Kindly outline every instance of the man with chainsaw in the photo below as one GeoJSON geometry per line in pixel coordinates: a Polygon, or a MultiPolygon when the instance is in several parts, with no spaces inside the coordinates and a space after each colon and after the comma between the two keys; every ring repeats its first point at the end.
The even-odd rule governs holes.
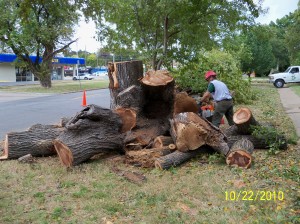
{"type": "Polygon", "coordinates": [[[233,119],[233,102],[232,97],[226,84],[218,80],[217,79],[217,75],[214,71],[210,70],[205,73],[205,79],[209,82],[207,90],[204,94],[200,101],[201,103],[203,102],[207,102],[211,96],[212,96],[215,102],[215,108],[212,119],[212,124],[219,128],[220,123],[224,114],[230,126],[234,124],[233,119]]]}

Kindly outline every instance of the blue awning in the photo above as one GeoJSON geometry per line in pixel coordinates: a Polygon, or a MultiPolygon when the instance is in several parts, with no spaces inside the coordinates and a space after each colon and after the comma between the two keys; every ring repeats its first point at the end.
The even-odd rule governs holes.
{"type": "MultiPolygon", "coordinates": [[[[53,64],[76,64],[83,65],[85,64],[85,60],[84,58],[80,58],[62,57],[54,57],[53,60],[53,64]]],[[[14,54],[0,54],[0,63],[10,63],[14,62],[17,58],[18,57],[14,54]]],[[[36,56],[30,56],[30,58],[33,62],[34,61],[36,60],[36,56]]],[[[41,58],[40,62],[42,60],[41,58]]]]}

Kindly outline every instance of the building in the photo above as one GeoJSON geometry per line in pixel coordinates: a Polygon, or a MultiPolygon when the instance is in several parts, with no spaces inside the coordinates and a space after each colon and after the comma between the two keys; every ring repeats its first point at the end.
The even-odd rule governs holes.
{"type": "MultiPolygon", "coordinates": [[[[30,81],[34,81],[38,79],[29,71],[15,66],[15,63],[14,63],[17,58],[18,57],[14,54],[0,54],[0,82],[9,82],[30,81]]],[[[72,67],[73,72],[73,75],[77,74],[76,73],[76,66],[83,65],[85,64],[85,59],[83,58],[60,57],[54,57],[52,63],[52,73],[51,78],[57,80],[63,80],[65,77],[64,73],[65,74],[64,70],[65,66],[72,67]]],[[[30,57],[33,62],[36,58],[36,56],[30,56],[30,57]]]]}

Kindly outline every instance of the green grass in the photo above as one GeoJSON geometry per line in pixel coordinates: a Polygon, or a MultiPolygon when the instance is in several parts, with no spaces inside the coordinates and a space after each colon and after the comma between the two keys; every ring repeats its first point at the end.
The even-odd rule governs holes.
{"type": "Polygon", "coordinates": [[[300,95],[300,84],[295,84],[289,87],[292,89],[299,97],[300,95]]]}
{"type": "Polygon", "coordinates": [[[6,86],[0,87],[0,91],[15,92],[19,92],[40,93],[61,93],[74,92],[84,90],[88,90],[106,88],[108,87],[108,80],[91,80],[63,81],[59,80],[61,81],[56,81],[52,82],[52,87],[50,88],[44,88],[42,87],[38,84],[33,85],[11,86],[6,86]]]}
{"type": "MultiPolygon", "coordinates": [[[[106,223],[111,222],[115,224],[132,223],[169,224],[190,223],[299,223],[299,214],[300,210],[299,173],[300,149],[299,145],[290,144],[287,150],[272,156],[262,149],[254,152],[253,166],[248,170],[228,167],[221,155],[204,153],[191,161],[178,167],[165,171],[154,169],[143,169],[116,162],[110,158],[103,159],[99,158],[70,169],[64,168],[57,157],[38,158],[36,163],[32,164],[19,163],[15,160],[4,161],[0,162],[0,223],[106,223]],[[282,191],[284,195],[284,200],[226,200],[226,192],[239,192],[241,191],[254,192],[263,191],[282,191]],[[147,177],[147,181],[139,186],[130,182],[110,171],[113,166],[123,169],[142,173],[147,177]]],[[[297,140],[294,127],[291,121],[286,115],[281,105],[277,89],[270,84],[253,85],[259,97],[253,104],[247,106],[252,110],[255,117],[258,121],[271,122],[293,142],[297,140]]],[[[243,105],[236,105],[236,109],[243,105]]]]}

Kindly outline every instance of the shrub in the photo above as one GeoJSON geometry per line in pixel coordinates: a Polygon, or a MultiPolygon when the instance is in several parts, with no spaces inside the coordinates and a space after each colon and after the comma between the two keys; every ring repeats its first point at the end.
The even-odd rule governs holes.
{"type": "Polygon", "coordinates": [[[251,83],[249,79],[243,79],[242,74],[239,68],[238,60],[237,60],[230,54],[224,51],[216,50],[211,51],[202,53],[197,60],[188,63],[177,70],[173,72],[177,85],[181,88],[185,90],[187,89],[191,90],[195,93],[203,94],[206,90],[208,84],[204,78],[205,72],[209,70],[213,70],[218,74],[218,79],[222,81],[227,84],[228,88],[235,93],[234,98],[236,103],[242,103],[246,104],[251,102],[252,100],[256,98],[255,94],[251,88],[251,83]]]}

